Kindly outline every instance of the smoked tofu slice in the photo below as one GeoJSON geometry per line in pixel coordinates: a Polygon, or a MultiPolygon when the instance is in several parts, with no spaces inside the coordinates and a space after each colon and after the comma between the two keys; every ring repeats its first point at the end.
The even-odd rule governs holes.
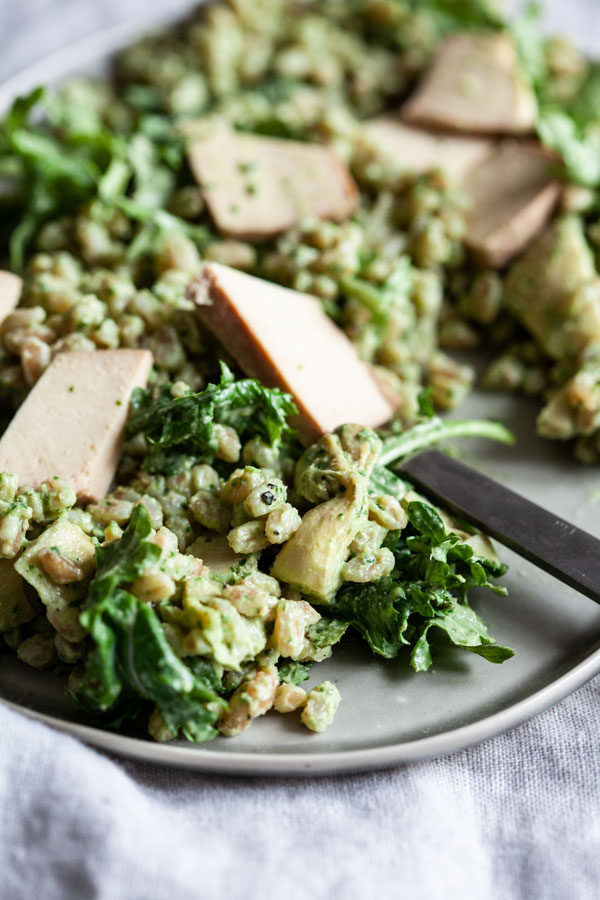
{"type": "Polygon", "coordinates": [[[294,226],[304,217],[342,222],[352,215],[358,205],[359,193],[346,166],[334,152],[326,147],[292,141],[218,130],[205,137],[192,137],[189,144],[188,155],[192,172],[202,188],[205,200],[216,226],[225,235],[238,239],[257,240],[270,238],[294,226]]]}
{"type": "Polygon", "coordinates": [[[387,115],[375,118],[365,123],[363,143],[377,152],[381,157],[400,170],[409,174],[419,175],[434,169],[441,169],[456,180],[463,181],[470,170],[493,151],[494,142],[488,139],[457,135],[448,135],[412,127],[406,124],[396,115],[387,115]]]}
{"type": "Polygon", "coordinates": [[[515,141],[502,143],[497,151],[470,172],[465,186],[468,196],[466,243],[479,262],[494,268],[501,268],[520,252],[545,226],[560,196],[561,187],[552,174],[553,159],[536,144],[515,141]]]}
{"type": "Polygon", "coordinates": [[[17,307],[22,291],[22,279],[8,271],[0,270],[0,322],[17,307]]]}
{"type": "Polygon", "coordinates": [[[247,375],[258,379],[266,385],[278,387],[292,394],[300,413],[294,424],[303,442],[308,443],[344,423],[356,423],[376,427],[391,418],[393,410],[381,393],[367,367],[359,358],[351,342],[323,311],[320,303],[315,297],[281,287],[216,263],[208,263],[189,289],[189,294],[196,302],[202,319],[236,360],[247,375]]]}
{"type": "Polygon", "coordinates": [[[44,479],[59,475],[76,489],[78,499],[87,501],[99,499],[106,494],[114,477],[119,459],[131,394],[134,388],[144,386],[152,365],[152,355],[149,351],[120,349],[89,352],[67,352],[57,355],[17,412],[0,441],[0,471],[8,471],[18,475],[21,484],[39,488],[44,479]]]}
{"type": "Polygon", "coordinates": [[[429,68],[413,95],[403,107],[403,118],[411,124],[454,131],[490,135],[521,135],[533,132],[537,116],[537,104],[534,93],[521,76],[517,54],[512,40],[505,34],[484,35],[471,33],[461,33],[447,38],[440,45],[429,68]]]}

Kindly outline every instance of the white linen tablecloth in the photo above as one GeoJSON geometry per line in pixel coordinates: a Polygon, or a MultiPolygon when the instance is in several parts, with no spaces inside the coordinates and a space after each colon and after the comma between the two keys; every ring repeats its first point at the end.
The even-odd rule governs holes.
{"type": "MultiPolygon", "coordinates": [[[[482,746],[443,759],[363,775],[304,780],[236,778],[198,775],[112,759],[0,706],[0,900],[122,900],[188,900],[251,900],[273,896],[282,900],[369,900],[373,898],[516,900],[596,900],[600,895],[600,758],[598,736],[600,678],[553,709],[521,727],[482,746]]],[[[0,0],[0,79],[75,38],[153,8],[177,11],[188,4],[181,0],[0,0]]],[[[553,24],[567,27],[589,48],[600,43],[600,1],[570,2],[550,1],[553,24]]]]}

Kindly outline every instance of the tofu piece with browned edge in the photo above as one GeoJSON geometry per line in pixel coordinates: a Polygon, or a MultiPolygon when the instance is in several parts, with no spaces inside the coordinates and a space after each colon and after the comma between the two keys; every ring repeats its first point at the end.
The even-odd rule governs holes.
{"type": "Polygon", "coordinates": [[[441,169],[457,181],[463,181],[471,170],[494,150],[494,141],[484,138],[445,134],[413,127],[404,123],[398,115],[390,114],[374,118],[364,123],[364,136],[362,142],[365,147],[374,149],[380,157],[401,171],[413,175],[419,175],[434,169],[441,169]]]}
{"type": "Polygon", "coordinates": [[[468,196],[466,243],[478,261],[493,268],[502,268],[522,250],[545,226],[560,196],[561,186],[553,175],[552,167],[557,161],[534,142],[507,141],[499,145],[498,149],[470,172],[465,186],[468,196]]]}
{"type": "Polygon", "coordinates": [[[437,49],[431,65],[424,75],[416,90],[403,107],[403,118],[410,124],[458,132],[489,135],[522,135],[533,132],[537,116],[537,102],[533,91],[521,75],[517,53],[510,35],[499,33],[492,34],[460,33],[446,38],[437,49]]]}
{"type": "Polygon", "coordinates": [[[14,274],[4,270],[0,270],[0,322],[17,307],[21,295],[23,284],[21,278],[14,274]]]}
{"type": "Polygon", "coordinates": [[[212,330],[248,376],[256,378],[267,386],[278,387],[292,395],[300,413],[293,423],[304,443],[309,444],[322,434],[346,423],[356,423],[376,427],[391,418],[392,409],[381,393],[366,365],[360,360],[352,343],[324,312],[316,297],[281,287],[216,263],[207,263],[189,289],[189,296],[196,302],[203,322],[212,330]]]}
{"type": "Polygon", "coordinates": [[[239,133],[218,129],[205,136],[191,136],[188,153],[191,169],[203,192],[204,198],[214,221],[220,232],[230,237],[251,240],[258,240],[270,238],[294,226],[304,217],[341,222],[350,217],[358,205],[359,194],[351,175],[343,161],[327,147],[288,140],[239,133]]]}
{"type": "Polygon", "coordinates": [[[18,410],[0,441],[0,470],[15,473],[22,484],[38,488],[46,478],[60,476],[74,487],[80,500],[97,500],[106,494],[114,477],[119,459],[131,394],[134,388],[145,386],[153,361],[152,354],[146,350],[117,349],[88,352],[67,352],[57,355],[18,410]]]}

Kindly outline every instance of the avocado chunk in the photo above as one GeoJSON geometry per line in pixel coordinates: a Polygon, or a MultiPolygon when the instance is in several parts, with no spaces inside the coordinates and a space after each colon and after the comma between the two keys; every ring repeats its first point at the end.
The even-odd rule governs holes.
{"type": "Polygon", "coordinates": [[[12,560],[0,559],[0,633],[11,630],[32,620],[38,615],[38,609],[35,603],[30,600],[25,593],[23,580],[21,576],[16,570],[12,560]]]}
{"type": "MultiPolygon", "coordinates": [[[[207,646],[205,653],[227,669],[239,670],[243,661],[254,659],[265,647],[267,639],[264,623],[258,618],[251,618],[240,614],[233,604],[223,597],[219,596],[210,581],[200,578],[186,581],[182,603],[179,619],[179,624],[191,639],[189,647],[192,651],[197,649],[194,642],[197,635],[207,646]]],[[[186,642],[184,638],[184,655],[186,655],[186,642]]]]}
{"type": "Polygon", "coordinates": [[[565,216],[553,222],[523,256],[510,269],[505,285],[505,295],[508,308],[532,334],[542,349],[553,359],[579,361],[586,349],[600,340],[600,279],[597,274],[592,253],[586,239],[581,220],[575,216],[565,216]]]}
{"type": "Polygon", "coordinates": [[[296,465],[294,475],[295,491],[311,503],[318,503],[336,496],[350,471],[354,471],[368,479],[381,452],[382,447],[381,440],[375,432],[368,428],[358,425],[349,424],[338,427],[333,433],[326,434],[318,441],[306,449],[296,465]]]}
{"type": "Polygon", "coordinates": [[[313,508],[303,517],[300,527],[282,549],[276,558],[271,573],[274,577],[325,603],[330,603],[342,583],[342,569],[359,526],[366,499],[366,485],[360,476],[349,476],[344,493],[313,508]]]}
{"type": "Polygon", "coordinates": [[[67,640],[75,642],[83,639],[86,633],[79,621],[79,604],[86,594],[88,580],[94,569],[95,547],[91,539],[78,527],[64,518],[59,519],[28,546],[15,564],[16,571],[33,587],[48,610],[47,617],[56,630],[67,640]],[[44,568],[39,554],[45,549],[55,550],[82,570],[83,579],[72,583],[57,584],[50,577],[44,568]]]}
{"type": "Polygon", "coordinates": [[[597,360],[592,360],[578,371],[552,395],[539,415],[536,424],[537,432],[544,437],[557,440],[568,440],[583,435],[591,435],[600,428],[600,366],[597,360]]]}
{"type": "Polygon", "coordinates": [[[296,466],[296,490],[312,502],[323,501],[306,513],[297,531],[286,543],[275,559],[271,572],[273,576],[325,604],[331,602],[342,582],[342,570],[349,553],[350,545],[367,515],[368,480],[381,449],[381,441],[372,430],[355,425],[346,425],[327,435],[306,451],[296,466]]]}

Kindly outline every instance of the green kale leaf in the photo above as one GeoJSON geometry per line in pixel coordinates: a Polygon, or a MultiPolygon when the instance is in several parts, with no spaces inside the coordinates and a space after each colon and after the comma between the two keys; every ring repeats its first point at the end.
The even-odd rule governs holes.
{"type": "Polygon", "coordinates": [[[166,231],[180,230],[201,246],[208,240],[208,229],[166,212],[164,208],[184,167],[184,141],[165,117],[142,116],[121,132],[107,126],[88,94],[68,85],[61,93],[50,93],[41,87],[16,100],[0,127],[0,223],[10,235],[8,246],[11,268],[22,272],[27,251],[43,224],[62,215],[70,215],[91,201],[90,214],[101,219],[116,208],[140,225],[129,250],[129,258],[135,259],[149,251],[153,252],[166,231]]]}
{"type": "Polygon", "coordinates": [[[589,187],[597,187],[600,183],[600,139],[595,131],[590,129],[584,121],[578,122],[569,112],[557,107],[551,106],[541,110],[537,125],[538,136],[545,145],[557,151],[563,161],[568,178],[576,183],[589,187]]]}
{"type": "Polygon", "coordinates": [[[217,736],[214,725],[224,702],[218,697],[216,672],[186,665],[170,647],[157,614],[149,604],[141,602],[126,587],[159,557],[160,549],[148,539],[151,532],[150,520],[144,506],[134,508],[130,523],[121,540],[97,549],[97,573],[91,585],[81,618],[95,645],[88,658],[78,699],[87,712],[106,721],[121,722],[133,710],[157,708],[170,731],[197,743],[217,736]]]}
{"type": "Polygon", "coordinates": [[[534,89],[537,96],[539,111],[536,127],[539,138],[544,145],[558,153],[564,166],[563,173],[567,180],[591,188],[600,186],[600,139],[597,133],[600,120],[600,64],[591,64],[575,98],[569,105],[562,105],[553,100],[548,89],[550,81],[545,52],[546,41],[540,26],[542,4],[536,2],[529,4],[509,27],[516,44],[522,71],[534,89]]]}
{"type": "Polygon", "coordinates": [[[591,123],[600,121],[600,63],[596,62],[590,66],[584,81],[579,90],[575,99],[570,107],[570,111],[574,121],[581,126],[585,126],[591,123]]]}
{"type": "Polygon", "coordinates": [[[308,638],[313,646],[318,649],[323,649],[331,646],[339,642],[348,628],[348,623],[337,619],[322,617],[321,619],[309,627],[307,631],[308,638]]]}
{"type": "Polygon", "coordinates": [[[257,380],[248,379],[235,381],[234,376],[225,364],[221,363],[221,378],[218,384],[210,384],[203,391],[174,398],[167,386],[154,395],[143,389],[136,390],[132,398],[132,409],[127,428],[127,437],[144,434],[149,448],[143,466],[150,472],[171,472],[170,463],[181,464],[186,457],[203,462],[213,462],[217,451],[217,440],[215,434],[215,424],[229,425],[235,429],[241,440],[256,436],[272,446],[278,444],[282,438],[293,434],[286,420],[297,411],[291,396],[277,389],[264,388],[257,380]]]}
{"type": "Polygon", "coordinates": [[[469,28],[477,28],[494,29],[503,27],[504,23],[497,10],[497,4],[492,0],[412,0],[411,4],[418,12],[427,14],[438,27],[442,33],[448,33],[469,28]]]}
{"type": "Polygon", "coordinates": [[[62,213],[71,211],[96,195],[98,182],[122,142],[106,129],[71,132],[66,128],[56,134],[48,127],[47,120],[39,117],[42,112],[47,114],[50,107],[45,90],[37,89],[25,97],[17,99],[4,122],[0,142],[0,169],[11,163],[18,200],[20,222],[12,232],[9,247],[12,268],[22,270],[27,247],[45,221],[62,213]]]}
{"type": "Polygon", "coordinates": [[[279,668],[279,677],[282,682],[295,685],[299,685],[305,681],[310,677],[309,671],[312,665],[311,662],[288,661],[279,668]]]}
{"type": "Polygon", "coordinates": [[[432,663],[428,632],[435,627],[444,631],[453,644],[481,655],[490,661],[498,663],[513,656],[513,650],[497,645],[466,599],[473,587],[487,587],[502,596],[507,592],[490,581],[504,574],[506,567],[495,561],[476,555],[469,544],[461,541],[458,535],[447,532],[443,521],[435,509],[426,502],[412,501],[407,508],[409,527],[399,535],[395,548],[396,564],[392,574],[373,583],[361,584],[345,583],[336,596],[331,612],[339,619],[348,622],[361,633],[375,653],[387,658],[396,658],[403,647],[411,648],[411,665],[415,671],[425,671],[432,663]]]}
{"type": "Polygon", "coordinates": [[[548,78],[548,70],[545,53],[545,41],[540,21],[543,12],[542,5],[537,2],[529,2],[510,24],[509,30],[517,50],[521,71],[524,76],[537,93],[538,99],[542,100],[546,89],[548,78]]]}
{"type": "Polygon", "coordinates": [[[377,286],[366,280],[356,276],[348,276],[342,279],[340,286],[344,295],[357,301],[371,313],[371,319],[374,327],[380,331],[384,330],[391,312],[409,298],[413,279],[413,269],[408,256],[400,256],[391,274],[383,285],[377,286]]]}
{"type": "Polygon", "coordinates": [[[477,614],[465,603],[456,603],[455,605],[427,621],[412,650],[411,657],[411,665],[415,671],[426,671],[432,664],[431,648],[428,639],[428,632],[433,626],[445,632],[455,646],[461,647],[481,656],[491,662],[500,664],[515,654],[510,648],[498,646],[490,636],[486,627],[477,614]]]}
{"type": "Polygon", "coordinates": [[[435,414],[431,400],[429,391],[423,390],[419,397],[419,410],[422,420],[410,428],[406,429],[392,427],[391,433],[382,431],[383,448],[372,476],[374,480],[388,485],[392,489],[387,492],[397,495],[397,491],[401,489],[401,484],[394,487],[393,475],[386,467],[415,453],[449,439],[471,437],[489,439],[510,445],[514,443],[514,437],[508,429],[499,423],[483,420],[445,420],[435,414]]]}
{"type": "Polygon", "coordinates": [[[336,596],[332,610],[337,617],[350,623],[366,640],[374,653],[389,659],[396,657],[403,646],[411,643],[405,633],[408,627],[408,619],[413,612],[420,612],[423,616],[433,615],[433,609],[425,599],[425,606],[419,606],[419,594],[415,591],[416,609],[412,604],[413,596],[407,596],[406,585],[390,575],[375,582],[360,585],[345,583],[336,596]]]}
{"type": "Polygon", "coordinates": [[[96,575],[90,586],[89,599],[93,602],[113,593],[121,583],[133,581],[140,577],[145,568],[157,561],[160,555],[160,548],[148,540],[151,530],[149,519],[144,507],[140,506],[135,508],[128,527],[120,540],[98,547],[96,553],[96,575]]]}

